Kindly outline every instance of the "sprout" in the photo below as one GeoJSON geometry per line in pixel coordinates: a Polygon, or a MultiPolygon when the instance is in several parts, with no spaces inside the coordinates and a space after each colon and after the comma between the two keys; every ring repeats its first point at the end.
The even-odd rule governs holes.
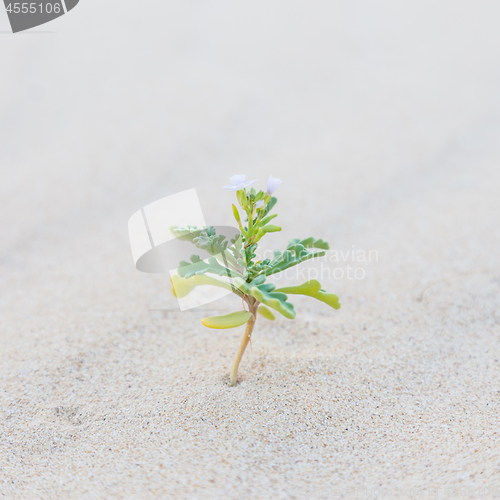
{"type": "Polygon", "coordinates": [[[213,256],[204,261],[197,255],[192,255],[190,261],[182,261],[177,269],[178,275],[172,278],[173,293],[178,297],[185,296],[198,286],[217,286],[231,291],[241,299],[245,309],[221,316],[209,317],[202,320],[204,326],[217,329],[233,328],[246,324],[246,328],[230,373],[230,386],[236,385],[238,368],[253,331],[258,314],[270,321],[274,321],[276,312],[288,319],[294,319],[296,314],[293,304],[288,301],[289,295],[305,295],[316,299],[335,309],[340,309],[339,298],[335,294],[324,291],[317,280],[310,280],[300,285],[277,288],[273,283],[265,283],[268,277],[282,272],[309,259],[324,256],[329,247],[328,243],[319,238],[291,239],[284,251],[275,250],[273,259],[257,260],[256,255],[259,241],[267,234],[281,231],[281,227],[271,223],[278,214],[270,214],[278,200],[272,195],[282,183],[281,179],[269,177],[266,192],[246,189],[253,181],[246,182],[246,175],[236,175],[231,178],[231,185],[223,188],[235,191],[240,210],[233,203],[232,211],[238,225],[240,233],[229,242],[224,235],[217,235],[214,227],[200,229],[192,227],[187,229],[175,227],[171,231],[178,237],[186,238],[199,248],[209,252],[213,256]],[[231,284],[218,277],[231,277],[231,284]]]}

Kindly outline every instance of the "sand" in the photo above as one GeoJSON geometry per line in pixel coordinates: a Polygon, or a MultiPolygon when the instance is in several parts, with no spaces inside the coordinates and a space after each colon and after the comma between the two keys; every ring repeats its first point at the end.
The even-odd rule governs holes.
{"type": "MultiPolygon", "coordinates": [[[[81,2],[72,12],[30,34],[0,35],[0,229],[0,494],[8,499],[338,499],[500,498],[500,312],[500,93],[498,10],[494,2],[311,2],[232,2],[134,3],[128,0],[112,4],[81,2]],[[134,268],[127,233],[127,219],[142,207],[162,197],[195,187],[208,222],[230,224],[233,195],[220,189],[234,173],[245,173],[264,184],[269,174],[282,178],[277,209],[283,232],[268,236],[265,248],[283,248],[288,238],[315,235],[331,242],[329,259],[303,267],[321,275],[324,287],[338,294],[343,305],[339,312],[306,297],[293,298],[297,320],[259,321],[239,370],[239,384],[231,389],[227,375],[244,329],[213,331],[201,326],[201,317],[240,309],[239,300],[229,297],[190,312],[180,312],[164,276],[141,273],[134,268]],[[352,251],[372,252],[369,263],[352,258],[352,251]]],[[[302,282],[304,274],[290,275],[279,282],[302,282]]],[[[8,30],[7,18],[0,14],[0,30],[8,30]]]]}

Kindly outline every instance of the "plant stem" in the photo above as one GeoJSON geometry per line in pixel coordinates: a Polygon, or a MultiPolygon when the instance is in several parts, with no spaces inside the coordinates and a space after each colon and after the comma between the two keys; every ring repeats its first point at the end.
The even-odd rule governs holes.
{"type": "Polygon", "coordinates": [[[246,348],[251,338],[251,336],[256,320],[257,310],[259,303],[257,300],[255,303],[250,305],[250,308],[253,315],[248,321],[246,325],[246,329],[232,367],[230,375],[230,385],[232,386],[236,385],[237,379],[237,375],[239,364],[242,358],[246,348]]]}

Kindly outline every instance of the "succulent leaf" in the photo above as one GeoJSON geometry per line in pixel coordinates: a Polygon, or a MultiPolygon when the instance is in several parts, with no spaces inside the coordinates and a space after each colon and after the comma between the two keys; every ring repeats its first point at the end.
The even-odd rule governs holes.
{"type": "Polygon", "coordinates": [[[232,288],[230,284],[211,277],[206,275],[195,275],[188,279],[182,277],[178,275],[174,275],[171,277],[172,291],[175,297],[182,298],[188,295],[192,290],[198,286],[208,285],[220,287],[232,291],[232,288]]]}
{"type": "Polygon", "coordinates": [[[242,325],[246,323],[253,315],[253,314],[247,311],[238,311],[226,315],[203,318],[201,321],[204,326],[215,329],[224,329],[237,327],[242,325]]]}
{"type": "Polygon", "coordinates": [[[262,267],[262,272],[267,276],[269,276],[286,270],[292,267],[312,258],[320,257],[325,255],[325,250],[315,249],[309,250],[299,243],[296,244],[283,252],[279,251],[274,251],[274,259],[266,265],[262,267]]]}
{"type": "Polygon", "coordinates": [[[177,269],[178,275],[184,278],[190,278],[196,275],[201,275],[207,273],[215,274],[220,276],[235,277],[243,276],[240,273],[223,266],[218,263],[216,257],[210,257],[207,262],[203,261],[198,255],[192,255],[190,258],[191,262],[181,261],[177,269]]]}
{"type": "Polygon", "coordinates": [[[235,279],[236,286],[244,293],[253,297],[263,304],[276,310],[289,319],[294,319],[296,315],[293,304],[287,302],[288,296],[284,293],[279,293],[274,291],[275,285],[270,283],[266,283],[255,285],[251,283],[247,283],[240,279],[235,279]]]}
{"type": "Polygon", "coordinates": [[[265,318],[271,321],[275,320],[275,317],[271,310],[266,307],[263,305],[259,305],[257,312],[263,316],[265,318]]]}
{"type": "Polygon", "coordinates": [[[263,233],[278,232],[282,230],[282,229],[280,226],[268,224],[269,225],[264,226],[261,228],[260,229],[263,233]]]}
{"type": "Polygon", "coordinates": [[[289,249],[300,243],[304,248],[315,248],[327,250],[330,248],[328,243],[321,239],[315,239],[311,237],[301,240],[297,238],[298,239],[290,239],[287,248],[289,249]]]}
{"type": "Polygon", "coordinates": [[[271,220],[275,218],[278,214],[273,214],[263,218],[259,223],[258,225],[261,227],[267,225],[271,220]]]}
{"type": "Polygon", "coordinates": [[[329,293],[322,289],[319,281],[312,279],[300,285],[296,286],[283,287],[275,290],[275,292],[279,292],[289,294],[298,294],[312,297],[325,303],[335,309],[339,309],[341,306],[338,296],[332,293],[329,293]]]}
{"type": "Polygon", "coordinates": [[[233,216],[234,214],[235,219],[241,227],[241,219],[237,208],[233,203],[232,207],[233,211],[233,216]]]}
{"type": "Polygon", "coordinates": [[[278,200],[277,199],[276,197],[271,197],[266,206],[263,212],[263,217],[265,217],[272,209],[276,204],[278,200]]]}

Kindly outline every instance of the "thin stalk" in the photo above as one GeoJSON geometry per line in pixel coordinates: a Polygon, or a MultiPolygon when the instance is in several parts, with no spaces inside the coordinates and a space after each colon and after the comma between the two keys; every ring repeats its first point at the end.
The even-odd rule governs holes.
{"type": "Polygon", "coordinates": [[[250,305],[250,310],[253,314],[248,321],[246,325],[246,329],[241,341],[240,346],[234,361],[230,374],[230,385],[233,386],[237,383],[237,374],[239,365],[244,353],[247,346],[250,340],[256,320],[257,310],[259,303],[260,302],[256,301],[252,304],[248,304],[250,305]]]}

